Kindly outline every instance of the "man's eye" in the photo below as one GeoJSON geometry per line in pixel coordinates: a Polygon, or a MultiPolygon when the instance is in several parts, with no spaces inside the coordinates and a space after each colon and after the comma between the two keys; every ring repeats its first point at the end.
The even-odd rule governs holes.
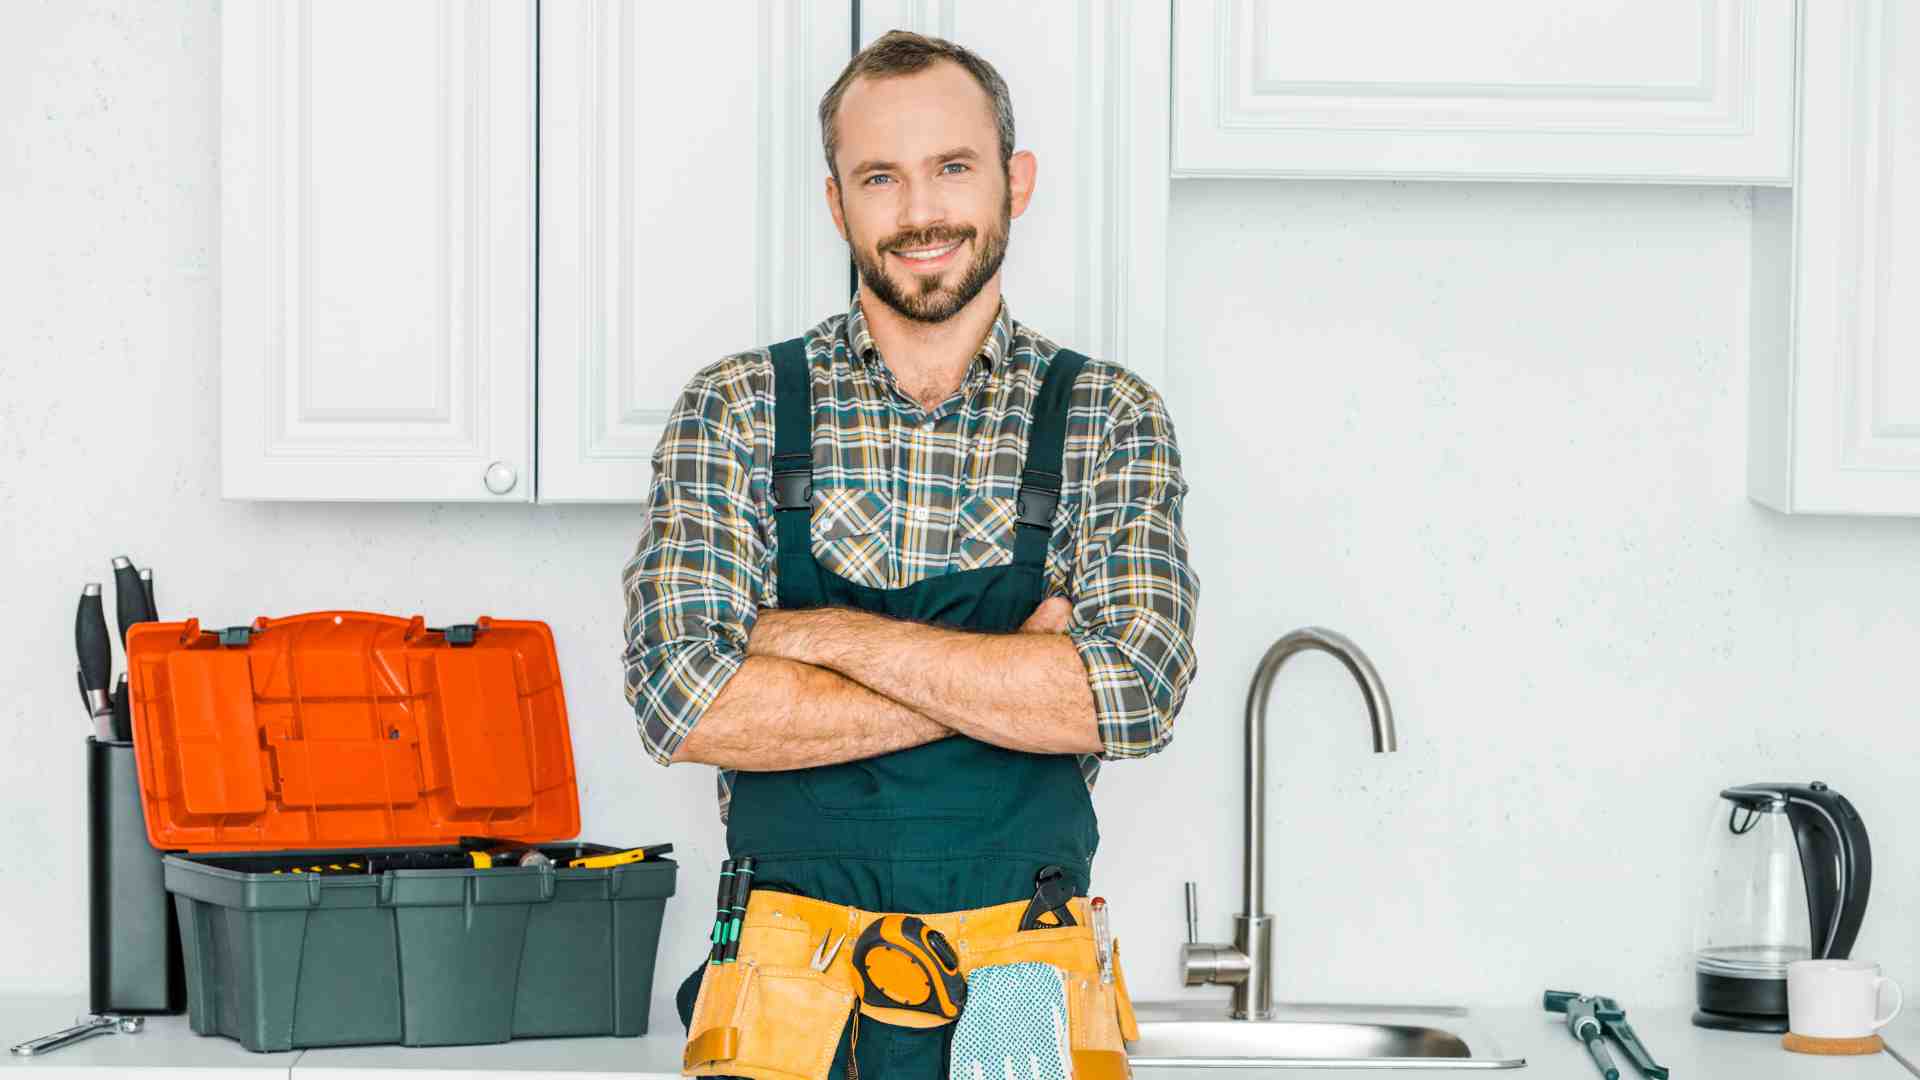
{"type": "Polygon", "coordinates": [[[959,162],[950,162],[944,167],[947,169],[953,169],[966,170],[969,168],[966,164],[959,162]]]}
{"type": "Polygon", "coordinates": [[[867,178],[864,182],[865,185],[872,186],[878,181],[885,180],[890,180],[891,178],[885,174],[875,174],[867,178]]]}

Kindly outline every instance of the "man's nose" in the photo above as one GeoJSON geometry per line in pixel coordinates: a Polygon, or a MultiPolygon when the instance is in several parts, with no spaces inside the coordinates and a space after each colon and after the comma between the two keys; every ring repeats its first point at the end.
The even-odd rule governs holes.
{"type": "Polygon", "coordinates": [[[923,180],[909,183],[900,204],[900,210],[897,224],[903,229],[923,229],[946,220],[945,206],[936,185],[923,180]]]}

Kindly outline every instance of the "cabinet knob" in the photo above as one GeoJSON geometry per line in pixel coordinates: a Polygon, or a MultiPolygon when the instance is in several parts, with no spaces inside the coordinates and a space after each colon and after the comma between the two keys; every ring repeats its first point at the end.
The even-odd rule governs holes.
{"type": "Polygon", "coordinates": [[[484,477],[485,486],[490,493],[497,495],[509,494],[517,485],[517,472],[512,466],[504,462],[496,461],[487,468],[484,477]]]}

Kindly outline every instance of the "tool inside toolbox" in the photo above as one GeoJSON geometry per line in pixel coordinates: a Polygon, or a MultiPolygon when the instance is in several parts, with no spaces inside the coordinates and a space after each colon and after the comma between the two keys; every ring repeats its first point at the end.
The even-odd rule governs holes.
{"type": "Polygon", "coordinates": [[[520,869],[550,866],[563,869],[585,864],[595,868],[660,858],[673,851],[671,843],[624,849],[582,842],[539,845],[519,845],[478,838],[465,838],[458,849],[336,852],[301,857],[278,855],[228,860],[222,865],[235,872],[263,874],[376,875],[390,871],[494,869],[520,869]]]}

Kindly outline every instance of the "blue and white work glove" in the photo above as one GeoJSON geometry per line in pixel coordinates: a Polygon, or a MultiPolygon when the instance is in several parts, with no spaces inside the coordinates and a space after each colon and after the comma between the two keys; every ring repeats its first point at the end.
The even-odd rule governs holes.
{"type": "Polygon", "coordinates": [[[1023,962],[977,968],[969,976],[964,1008],[956,1022],[950,1053],[950,1080],[1071,1080],[1068,1009],[1063,971],[1046,963],[1023,962]]]}

